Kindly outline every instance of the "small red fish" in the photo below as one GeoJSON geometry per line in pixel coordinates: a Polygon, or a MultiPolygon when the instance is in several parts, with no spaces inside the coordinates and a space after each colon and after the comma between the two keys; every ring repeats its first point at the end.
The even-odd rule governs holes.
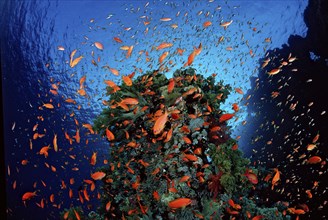
{"type": "Polygon", "coordinates": [[[258,179],[256,175],[249,170],[247,169],[245,174],[244,174],[247,178],[252,184],[256,184],[258,183],[258,179]]]}
{"type": "Polygon", "coordinates": [[[280,171],[276,168],[274,168],[275,173],[276,172],[272,180],[272,189],[273,191],[274,187],[276,184],[280,179],[280,171]]]}
{"type": "Polygon", "coordinates": [[[321,157],[317,156],[313,156],[311,157],[307,160],[308,165],[309,164],[316,164],[321,162],[322,161],[321,157]]]}
{"type": "Polygon", "coordinates": [[[165,52],[160,56],[158,62],[159,60],[160,65],[168,55],[170,53],[167,51],[165,52]]]}
{"type": "Polygon", "coordinates": [[[211,21],[207,21],[203,23],[203,27],[206,28],[210,26],[211,24],[212,26],[212,22],[211,21]]]}
{"type": "Polygon", "coordinates": [[[90,163],[93,167],[96,163],[97,157],[97,152],[93,152],[93,153],[90,160],[90,163]]]}
{"type": "Polygon", "coordinates": [[[192,200],[191,202],[191,199],[187,198],[179,198],[174,200],[170,202],[169,202],[168,206],[173,209],[183,208],[191,204],[192,200]]]}
{"type": "Polygon", "coordinates": [[[132,82],[133,83],[130,77],[128,76],[122,76],[122,79],[124,83],[128,86],[132,86],[132,82]]]}
{"type": "Polygon", "coordinates": [[[237,103],[233,103],[232,106],[233,110],[236,112],[240,111],[239,110],[239,107],[237,103]]]}
{"type": "Polygon", "coordinates": [[[22,197],[22,201],[24,201],[29,200],[37,195],[36,192],[28,192],[24,193],[22,197]]]}
{"type": "Polygon", "coordinates": [[[221,123],[225,121],[229,120],[236,114],[226,113],[228,114],[224,114],[220,116],[219,121],[221,123]]]}
{"type": "Polygon", "coordinates": [[[107,128],[106,129],[106,134],[107,138],[109,141],[113,141],[115,138],[114,134],[107,128]]]}
{"type": "Polygon", "coordinates": [[[99,42],[95,42],[94,44],[97,49],[101,50],[105,49],[104,48],[103,44],[99,42]]]}
{"type": "Polygon", "coordinates": [[[113,38],[116,42],[120,43],[124,42],[118,37],[115,37],[113,38]]]}
{"type": "Polygon", "coordinates": [[[171,43],[164,42],[162,43],[158,46],[157,45],[156,50],[159,50],[164,49],[170,47],[172,47],[174,45],[171,43]]]}
{"type": "Polygon", "coordinates": [[[154,199],[158,201],[160,200],[160,196],[158,192],[156,191],[154,191],[153,194],[154,199]]]}
{"type": "Polygon", "coordinates": [[[106,175],[107,174],[101,171],[99,171],[94,173],[91,175],[91,178],[95,180],[99,180],[103,179],[106,175]]]}
{"type": "Polygon", "coordinates": [[[242,90],[239,88],[235,88],[235,91],[240,94],[243,95],[244,94],[242,90]]]}
{"type": "Polygon", "coordinates": [[[164,114],[157,118],[157,120],[156,120],[154,125],[153,130],[154,135],[160,134],[163,130],[165,127],[165,125],[168,119],[168,114],[166,111],[164,114]]]}

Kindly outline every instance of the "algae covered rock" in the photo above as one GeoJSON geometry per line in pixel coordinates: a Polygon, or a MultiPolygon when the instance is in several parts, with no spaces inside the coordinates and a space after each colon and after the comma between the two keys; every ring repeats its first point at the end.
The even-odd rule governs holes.
{"type": "MultiPolygon", "coordinates": [[[[95,129],[110,141],[110,149],[109,166],[103,168],[106,176],[103,180],[104,184],[102,197],[103,205],[100,211],[101,215],[109,219],[196,219],[203,218],[221,219],[225,217],[242,215],[244,208],[229,207],[227,198],[236,200],[247,196],[256,184],[247,177],[249,173],[249,161],[243,157],[241,151],[236,148],[237,142],[231,138],[227,123],[234,115],[222,111],[219,106],[227,97],[231,88],[221,82],[216,83],[214,77],[205,78],[202,74],[197,74],[194,68],[176,70],[171,79],[167,79],[165,75],[153,70],[137,77],[129,86],[124,84],[118,85],[108,82],[107,90],[109,97],[105,102],[107,106],[95,121],[95,129]]],[[[257,172],[253,169],[252,176],[257,172]]]]}

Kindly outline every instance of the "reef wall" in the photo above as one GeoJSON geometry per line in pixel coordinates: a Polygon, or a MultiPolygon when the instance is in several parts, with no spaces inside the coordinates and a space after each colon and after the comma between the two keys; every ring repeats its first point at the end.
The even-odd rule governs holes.
{"type": "Polygon", "coordinates": [[[327,118],[328,70],[328,1],[309,0],[309,4],[304,13],[304,17],[308,30],[306,37],[290,36],[287,45],[269,51],[264,58],[260,60],[260,68],[258,77],[251,79],[252,88],[245,96],[252,97],[245,101],[248,111],[247,123],[245,127],[245,134],[240,140],[247,149],[245,153],[252,158],[254,162],[267,165],[269,167],[279,167],[283,174],[282,179],[283,184],[277,190],[277,197],[273,196],[274,200],[285,199],[296,205],[306,203],[311,210],[306,216],[310,218],[319,217],[325,218],[327,213],[325,203],[328,203],[323,198],[326,192],[325,187],[328,182],[326,176],[326,161],[328,153],[328,122],[327,118]],[[317,154],[322,158],[321,164],[309,165],[306,159],[317,154]],[[315,149],[311,151],[307,150],[307,145],[312,143],[313,138],[319,133],[320,137],[315,149]],[[305,190],[311,190],[313,197],[309,198],[305,190]],[[268,74],[275,69],[279,69],[278,73],[268,74]],[[318,182],[318,186],[313,186],[318,182]]]}

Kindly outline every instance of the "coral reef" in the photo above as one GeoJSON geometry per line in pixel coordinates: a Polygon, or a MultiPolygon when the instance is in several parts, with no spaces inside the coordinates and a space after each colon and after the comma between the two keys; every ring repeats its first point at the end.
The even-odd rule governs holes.
{"type": "Polygon", "coordinates": [[[102,196],[103,205],[99,213],[108,219],[228,219],[232,217],[241,218],[245,216],[251,217],[259,215],[271,220],[273,215],[277,218],[283,216],[276,207],[259,207],[251,197],[257,184],[257,170],[249,166],[249,160],[245,159],[238,148],[237,141],[230,137],[227,121],[234,117],[233,113],[223,112],[220,107],[227,97],[231,88],[221,82],[216,83],[213,76],[206,78],[202,74],[197,74],[194,68],[176,70],[171,79],[167,79],[164,75],[156,71],[150,71],[138,77],[130,83],[125,82],[118,86],[112,82],[108,82],[107,92],[110,100],[103,102],[107,106],[96,120],[94,128],[100,133],[105,135],[109,141],[111,150],[109,161],[109,166],[102,169],[107,175],[102,179],[104,192],[102,196]]]}

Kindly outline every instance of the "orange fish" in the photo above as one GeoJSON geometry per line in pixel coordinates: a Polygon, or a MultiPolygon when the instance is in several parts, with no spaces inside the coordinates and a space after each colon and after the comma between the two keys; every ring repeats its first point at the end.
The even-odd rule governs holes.
{"type": "Polygon", "coordinates": [[[172,77],[169,81],[168,88],[168,93],[171,93],[173,91],[175,84],[175,82],[173,78],[172,77]]]}
{"type": "Polygon", "coordinates": [[[184,136],[183,139],[186,144],[191,144],[192,142],[188,137],[184,136]]]}
{"type": "Polygon", "coordinates": [[[49,198],[50,202],[52,202],[53,204],[54,200],[54,194],[51,194],[49,198]]]}
{"type": "Polygon", "coordinates": [[[313,196],[311,192],[311,190],[306,190],[305,192],[307,195],[309,199],[310,197],[310,200],[313,196]]]}
{"type": "Polygon", "coordinates": [[[221,23],[220,26],[225,28],[223,29],[225,29],[234,21],[232,20],[230,21],[221,23]]]}
{"type": "Polygon", "coordinates": [[[23,165],[27,165],[29,161],[25,159],[21,161],[22,166],[23,165]]]}
{"type": "Polygon", "coordinates": [[[165,127],[165,125],[168,119],[168,114],[166,110],[164,114],[163,113],[160,117],[159,116],[155,122],[153,129],[154,136],[155,135],[157,135],[161,133],[165,127]]]}
{"type": "Polygon", "coordinates": [[[72,62],[73,58],[75,55],[77,51],[76,49],[72,51],[70,55],[70,62],[72,62]]]}
{"type": "Polygon", "coordinates": [[[168,206],[173,209],[183,208],[191,204],[192,200],[188,198],[179,198],[177,199],[176,199],[168,203],[168,206]]]}
{"type": "Polygon", "coordinates": [[[73,197],[73,193],[72,189],[69,189],[69,198],[72,198],[73,197]]]}
{"type": "Polygon", "coordinates": [[[84,198],[88,201],[90,201],[89,195],[88,194],[86,188],[84,188],[83,192],[84,198]]]}
{"type": "Polygon", "coordinates": [[[203,23],[203,27],[205,28],[213,24],[212,23],[211,21],[207,21],[203,23]]]}
{"type": "Polygon", "coordinates": [[[113,75],[114,74],[116,76],[118,76],[119,75],[119,71],[117,69],[113,68],[109,68],[109,69],[113,75]]]}
{"type": "Polygon", "coordinates": [[[267,75],[271,75],[269,76],[274,75],[275,75],[279,73],[281,70],[282,69],[276,68],[278,69],[273,69],[267,73],[269,74],[267,75]]]}
{"type": "Polygon", "coordinates": [[[80,87],[80,89],[84,87],[83,85],[86,80],[86,76],[85,75],[81,77],[79,81],[80,87]]]}
{"type": "Polygon", "coordinates": [[[200,54],[202,50],[202,43],[200,43],[198,47],[199,48],[194,47],[195,54],[196,56],[200,54]]]}
{"type": "Polygon", "coordinates": [[[226,114],[224,114],[220,116],[219,121],[221,123],[225,121],[229,120],[236,114],[232,114],[228,113],[226,114]]]}
{"type": "Polygon", "coordinates": [[[46,159],[48,156],[48,150],[50,149],[50,145],[49,145],[47,146],[42,147],[40,151],[39,152],[40,155],[44,155],[46,159]]]}
{"type": "Polygon", "coordinates": [[[94,134],[95,133],[93,129],[91,124],[82,124],[82,127],[87,128],[91,134],[94,134]]]}
{"type": "Polygon", "coordinates": [[[153,194],[154,199],[158,201],[160,200],[160,196],[158,192],[156,191],[154,191],[153,194]]]}
{"type": "Polygon", "coordinates": [[[93,152],[93,153],[90,160],[90,164],[94,166],[96,164],[97,156],[97,152],[93,152]]]}
{"type": "Polygon", "coordinates": [[[81,220],[79,213],[74,209],[74,212],[77,220],[81,220]]]}
{"type": "Polygon", "coordinates": [[[141,160],[137,161],[145,167],[148,167],[150,164],[146,162],[141,159],[139,159],[141,160]]]}
{"type": "Polygon", "coordinates": [[[113,38],[116,42],[120,43],[124,42],[118,37],[115,37],[113,38]]]}
{"type": "Polygon", "coordinates": [[[32,129],[34,131],[37,129],[38,125],[39,124],[35,124],[32,129]]]}
{"type": "Polygon", "coordinates": [[[186,175],[182,177],[179,181],[181,184],[181,182],[185,182],[189,180],[190,178],[191,177],[186,175]]]}
{"type": "Polygon", "coordinates": [[[280,179],[280,171],[276,168],[274,168],[275,173],[276,172],[272,180],[272,191],[274,187],[275,184],[276,186],[276,184],[280,179]]]}
{"type": "Polygon", "coordinates": [[[239,107],[237,103],[233,103],[232,105],[232,109],[236,112],[240,111],[239,110],[239,107]]]}
{"type": "Polygon", "coordinates": [[[184,65],[185,66],[190,66],[193,62],[196,55],[196,52],[194,51],[189,55],[188,60],[184,65]]]}
{"type": "Polygon", "coordinates": [[[132,86],[132,82],[133,83],[130,77],[128,76],[122,76],[122,79],[124,83],[128,86],[132,86]]]}
{"type": "Polygon", "coordinates": [[[49,109],[54,109],[54,106],[50,103],[45,103],[47,104],[43,104],[42,106],[49,109]]]}
{"type": "Polygon", "coordinates": [[[254,220],[260,220],[265,217],[262,215],[258,215],[256,216],[255,216],[251,219],[254,220]]]}
{"type": "Polygon", "coordinates": [[[125,50],[125,51],[129,50],[129,46],[121,46],[120,48],[121,50],[125,50]]]}
{"type": "Polygon", "coordinates": [[[161,18],[160,21],[165,21],[165,22],[169,21],[173,20],[172,19],[168,17],[163,17],[165,18],[161,18]]]}
{"type": "Polygon", "coordinates": [[[121,103],[131,105],[137,105],[139,102],[137,98],[126,98],[124,99],[119,103],[121,103]]]}
{"type": "Polygon", "coordinates": [[[135,173],[133,169],[132,169],[128,166],[126,166],[127,169],[129,173],[134,174],[135,173]]]}
{"type": "Polygon", "coordinates": [[[69,139],[70,144],[72,144],[72,140],[70,136],[69,136],[67,132],[63,132],[65,133],[65,137],[68,141],[69,139]]]}
{"type": "Polygon", "coordinates": [[[235,151],[236,150],[238,149],[238,145],[236,144],[235,144],[230,148],[235,151]]]}
{"type": "Polygon", "coordinates": [[[104,80],[104,81],[107,85],[113,89],[113,93],[114,93],[120,90],[120,87],[116,85],[113,81],[109,80],[104,80]]]}
{"type": "Polygon", "coordinates": [[[99,42],[95,42],[94,44],[97,49],[101,50],[105,49],[104,48],[103,44],[99,42]]]}
{"type": "Polygon", "coordinates": [[[106,204],[106,208],[105,206],[107,213],[109,211],[111,206],[111,202],[110,201],[106,204]]]}
{"type": "Polygon", "coordinates": [[[235,91],[240,94],[243,95],[244,94],[242,90],[239,88],[235,88],[235,91]]]}
{"type": "Polygon", "coordinates": [[[133,44],[132,46],[128,47],[127,54],[126,53],[126,58],[129,58],[131,56],[133,48],[134,48],[133,44]]]}
{"type": "Polygon", "coordinates": [[[54,149],[57,153],[58,150],[57,139],[57,135],[55,134],[53,139],[53,143],[54,149]]]}
{"type": "Polygon", "coordinates": [[[150,174],[155,175],[160,171],[160,168],[157,168],[150,174]]]}
{"type": "Polygon", "coordinates": [[[177,48],[177,52],[180,56],[183,55],[183,54],[185,50],[181,49],[182,48],[177,48]]]}
{"type": "Polygon", "coordinates": [[[307,146],[307,150],[310,151],[311,151],[317,147],[315,144],[308,144],[307,146]]]}
{"type": "Polygon", "coordinates": [[[203,154],[202,153],[202,148],[199,147],[194,150],[194,154],[199,155],[203,154]]]}
{"type": "Polygon", "coordinates": [[[184,157],[191,161],[197,161],[198,160],[197,156],[190,154],[184,154],[184,157]]]}
{"type": "Polygon", "coordinates": [[[22,201],[30,200],[31,199],[36,196],[37,196],[36,191],[34,192],[28,192],[24,193],[22,197],[22,201]]]}
{"type": "Polygon", "coordinates": [[[287,209],[290,213],[298,215],[303,214],[305,214],[305,211],[302,209],[289,208],[287,209]]]}
{"type": "Polygon", "coordinates": [[[258,179],[256,175],[254,173],[250,172],[251,171],[247,169],[245,174],[244,174],[247,178],[252,184],[256,184],[258,183],[258,179]]]}
{"type": "Polygon", "coordinates": [[[321,157],[317,156],[313,156],[311,157],[307,160],[307,164],[316,164],[321,162],[322,161],[321,157]]]}
{"type": "Polygon", "coordinates": [[[67,98],[65,101],[65,102],[70,103],[76,104],[76,101],[70,98],[67,98]]]}
{"type": "Polygon", "coordinates": [[[221,127],[219,126],[215,126],[209,129],[211,130],[209,131],[214,132],[222,130],[221,129],[221,127]]]}
{"type": "Polygon", "coordinates": [[[138,176],[137,175],[136,182],[132,183],[131,185],[133,189],[138,189],[138,188],[140,185],[140,177],[138,176]]]}
{"type": "Polygon", "coordinates": [[[92,174],[91,173],[91,178],[95,180],[99,180],[103,179],[106,175],[107,174],[101,171],[97,171],[99,172],[96,172],[92,174]]]}
{"type": "Polygon", "coordinates": [[[80,56],[70,62],[70,67],[72,68],[76,66],[82,59],[83,58],[85,57],[82,56],[80,56]]]}
{"type": "Polygon", "coordinates": [[[313,138],[312,143],[316,143],[319,139],[319,135],[320,137],[319,133],[313,138]]]}
{"type": "Polygon", "coordinates": [[[236,210],[241,209],[241,206],[240,205],[235,203],[232,199],[229,199],[228,202],[229,205],[235,209],[238,209],[236,210]]]}
{"type": "Polygon", "coordinates": [[[166,139],[164,140],[164,144],[165,143],[171,140],[173,131],[173,128],[169,128],[171,129],[167,132],[166,139]]]}
{"type": "Polygon", "coordinates": [[[168,55],[170,53],[167,51],[165,52],[160,56],[158,62],[159,60],[160,65],[168,55]]]}
{"type": "Polygon", "coordinates": [[[113,133],[107,128],[106,129],[106,135],[108,140],[111,141],[115,139],[115,137],[113,133]]]}
{"type": "Polygon", "coordinates": [[[171,43],[164,42],[162,43],[158,46],[157,45],[156,50],[159,50],[171,47],[174,45],[171,43]]]}
{"type": "Polygon", "coordinates": [[[75,138],[76,142],[79,143],[80,143],[80,138],[79,129],[76,129],[76,135],[72,137],[75,138]]]}

